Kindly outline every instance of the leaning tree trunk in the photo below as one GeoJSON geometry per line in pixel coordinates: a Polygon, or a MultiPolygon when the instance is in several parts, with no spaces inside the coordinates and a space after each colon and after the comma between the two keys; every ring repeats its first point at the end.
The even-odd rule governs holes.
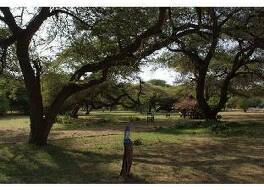
{"type": "Polygon", "coordinates": [[[85,101],[84,104],[85,104],[85,108],[86,110],[85,115],[89,115],[91,110],[92,110],[92,106],[90,105],[85,101]]]}
{"type": "Polygon", "coordinates": [[[73,109],[70,115],[72,118],[78,118],[78,115],[77,115],[81,107],[81,104],[76,104],[73,109]]]}

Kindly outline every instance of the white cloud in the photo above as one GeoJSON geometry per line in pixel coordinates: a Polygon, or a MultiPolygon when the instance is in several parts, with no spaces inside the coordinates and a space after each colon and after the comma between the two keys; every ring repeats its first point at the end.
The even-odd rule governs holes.
{"type": "Polygon", "coordinates": [[[159,68],[155,69],[154,66],[148,65],[149,66],[145,66],[141,67],[141,73],[138,75],[145,81],[147,81],[153,79],[158,79],[165,80],[167,83],[172,85],[177,77],[179,77],[179,73],[178,73],[172,69],[168,68],[159,68]]]}

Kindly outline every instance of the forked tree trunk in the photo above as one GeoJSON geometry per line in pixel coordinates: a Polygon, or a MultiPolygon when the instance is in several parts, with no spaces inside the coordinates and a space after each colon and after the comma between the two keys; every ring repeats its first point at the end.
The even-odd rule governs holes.
{"type": "Polygon", "coordinates": [[[228,100],[227,96],[228,92],[228,88],[230,84],[230,82],[235,75],[233,72],[228,75],[223,82],[220,91],[220,96],[218,104],[215,108],[211,108],[208,104],[206,100],[205,93],[205,88],[206,82],[205,84],[207,68],[200,68],[199,72],[199,76],[197,80],[196,91],[196,98],[200,108],[203,112],[206,119],[212,120],[216,120],[217,114],[225,107],[226,103],[228,100]]]}
{"type": "Polygon", "coordinates": [[[40,77],[40,68],[35,68],[35,71],[31,64],[29,56],[29,39],[28,41],[25,36],[23,39],[17,41],[16,48],[17,55],[21,70],[23,74],[24,80],[25,85],[27,89],[30,103],[30,128],[29,143],[39,145],[43,145],[47,144],[47,138],[49,134],[51,125],[52,126],[53,122],[47,122],[46,118],[44,117],[43,104],[41,92],[40,77]]]}

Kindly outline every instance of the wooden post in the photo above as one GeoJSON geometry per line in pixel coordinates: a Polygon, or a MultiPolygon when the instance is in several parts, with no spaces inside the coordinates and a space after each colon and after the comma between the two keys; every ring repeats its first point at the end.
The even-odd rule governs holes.
{"type": "Polygon", "coordinates": [[[120,176],[124,177],[126,180],[130,175],[130,171],[132,163],[133,151],[133,144],[130,138],[130,128],[131,127],[127,126],[124,133],[124,150],[123,159],[122,168],[120,174],[120,176]]]}

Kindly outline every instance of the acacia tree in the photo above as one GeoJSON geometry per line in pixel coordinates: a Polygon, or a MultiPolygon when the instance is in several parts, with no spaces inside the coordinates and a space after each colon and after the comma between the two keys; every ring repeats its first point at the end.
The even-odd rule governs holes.
{"type": "Polygon", "coordinates": [[[225,105],[228,99],[228,91],[232,80],[241,75],[254,74],[263,77],[263,67],[258,67],[258,72],[256,69],[256,64],[263,65],[263,60],[260,48],[263,48],[263,34],[256,34],[256,28],[258,28],[251,24],[257,21],[249,21],[258,10],[246,10],[235,8],[197,8],[196,10],[192,9],[186,14],[196,15],[193,22],[205,27],[206,28],[206,32],[202,34],[197,32],[197,33],[176,40],[174,44],[169,46],[168,49],[172,52],[183,55],[189,62],[186,66],[188,71],[192,71],[192,76],[196,86],[196,98],[201,109],[207,119],[216,119],[217,114],[225,105]],[[208,88],[207,88],[212,82],[216,87],[215,92],[219,89],[218,94],[219,97],[216,104],[212,106],[209,105],[208,88]],[[253,31],[247,27],[253,27],[253,31]],[[234,47],[228,48],[228,44],[234,47]]]}
{"type": "MultiPolygon", "coordinates": [[[[32,39],[50,17],[58,17],[62,14],[71,15],[77,22],[89,26],[89,31],[92,27],[80,18],[77,11],[73,12],[66,9],[52,8],[47,7],[38,9],[37,13],[31,18],[29,22],[22,27],[18,22],[10,9],[11,8],[3,7],[0,10],[2,14],[0,19],[7,27],[9,34],[0,40],[0,45],[2,52],[2,64],[6,55],[6,50],[10,45],[15,44],[16,55],[20,69],[24,78],[24,83],[29,94],[30,108],[30,128],[29,143],[40,145],[45,145],[52,126],[59,111],[62,105],[68,97],[75,93],[100,83],[106,80],[110,68],[117,66],[126,66],[137,63],[143,58],[151,54],[155,51],[169,44],[176,39],[182,36],[187,35],[200,29],[195,27],[185,26],[175,28],[170,32],[168,19],[169,15],[169,9],[165,8],[153,9],[152,15],[142,28],[124,41],[120,41],[118,50],[104,56],[92,64],[87,63],[79,67],[72,75],[70,80],[59,92],[51,105],[44,112],[43,101],[41,91],[41,64],[31,59],[29,51],[32,39]],[[90,78],[86,76],[87,73],[94,73],[97,77],[90,78]],[[85,76],[85,80],[80,79],[85,76]]],[[[88,20],[93,18],[97,15],[88,15],[88,20]]],[[[100,31],[100,28],[95,29],[100,31]]]]}
{"type": "Polygon", "coordinates": [[[41,8],[38,12],[30,21],[25,28],[21,28],[17,23],[12,13],[9,8],[1,8],[2,15],[0,18],[9,28],[11,35],[1,41],[1,46],[4,51],[8,45],[15,43],[16,47],[16,54],[23,75],[26,88],[29,92],[30,106],[30,132],[29,143],[41,145],[46,144],[49,133],[60,107],[67,98],[74,93],[90,87],[96,84],[98,84],[106,80],[108,68],[115,65],[118,61],[131,56],[140,46],[142,41],[147,38],[160,32],[163,23],[165,19],[166,9],[161,9],[158,21],[151,27],[140,35],[138,37],[135,41],[123,49],[124,50],[116,55],[109,56],[102,61],[95,65],[85,65],[75,72],[71,79],[70,83],[64,86],[51,105],[46,113],[44,113],[40,81],[41,67],[38,63],[33,63],[30,59],[29,50],[31,41],[36,32],[38,31],[44,22],[51,16],[58,15],[61,11],[57,9],[41,8]],[[74,82],[79,80],[81,76],[88,72],[96,72],[98,71],[102,71],[102,76],[97,79],[93,79],[81,84],[74,82]]]}

